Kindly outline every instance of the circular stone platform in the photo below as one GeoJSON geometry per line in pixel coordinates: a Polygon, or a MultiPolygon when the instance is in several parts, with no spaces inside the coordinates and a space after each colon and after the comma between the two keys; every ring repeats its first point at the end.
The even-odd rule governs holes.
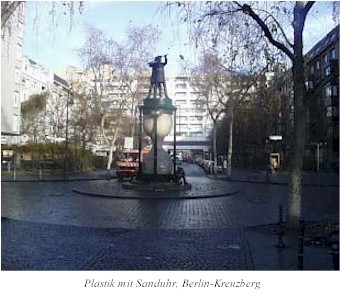
{"type": "Polygon", "coordinates": [[[118,180],[100,181],[94,181],[84,186],[74,188],[73,191],[79,194],[91,196],[116,198],[139,199],[185,199],[204,198],[221,197],[239,193],[238,189],[233,185],[226,181],[213,180],[199,177],[188,177],[186,181],[191,185],[191,189],[185,190],[167,190],[163,188],[158,188],[151,185],[148,188],[134,187],[132,183],[119,182],[118,180]]]}
{"type": "Polygon", "coordinates": [[[136,181],[132,181],[130,182],[125,182],[121,185],[123,189],[138,191],[157,192],[180,191],[191,190],[192,186],[189,183],[181,185],[176,183],[170,182],[146,182],[136,181]]]}

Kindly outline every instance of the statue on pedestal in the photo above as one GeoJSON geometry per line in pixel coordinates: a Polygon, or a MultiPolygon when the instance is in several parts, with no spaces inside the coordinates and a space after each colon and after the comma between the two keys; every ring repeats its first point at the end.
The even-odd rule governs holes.
{"type": "Polygon", "coordinates": [[[159,98],[163,97],[162,96],[162,86],[163,88],[165,97],[168,97],[167,92],[165,81],[165,79],[164,68],[167,63],[167,55],[164,55],[164,62],[162,62],[162,56],[159,56],[155,57],[154,61],[150,62],[149,61],[149,66],[152,68],[151,83],[149,91],[149,98],[150,96],[152,91],[155,98],[157,97],[157,90],[159,94],[159,98]]]}

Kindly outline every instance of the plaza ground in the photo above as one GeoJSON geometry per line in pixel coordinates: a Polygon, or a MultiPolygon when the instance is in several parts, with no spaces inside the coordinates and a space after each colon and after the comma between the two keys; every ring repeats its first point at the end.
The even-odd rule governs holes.
{"type": "MultiPolygon", "coordinates": [[[[121,183],[116,179],[107,180],[104,172],[70,176],[70,181],[62,181],[61,176],[45,176],[45,182],[39,182],[37,176],[17,176],[17,182],[11,181],[12,176],[3,172],[2,177],[2,270],[285,270],[296,269],[293,263],[297,256],[297,251],[289,246],[289,236],[282,237],[286,245],[284,249],[277,249],[278,236],[275,229],[279,218],[279,205],[283,206],[284,217],[287,209],[286,198],[288,193],[287,178],[285,174],[277,174],[270,184],[265,183],[265,172],[235,170],[231,178],[220,176],[218,180],[207,177],[197,165],[183,165],[192,188],[188,198],[149,198],[121,190],[121,183]],[[91,192],[95,187],[97,191],[111,191],[115,197],[86,194],[91,192]],[[84,194],[76,194],[72,189],[77,189],[84,194]],[[214,192],[213,198],[203,193],[214,192]]],[[[331,174],[321,174],[305,173],[302,206],[302,214],[305,220],[316,229],[322,230],[323,240],[315,242],[315,236],[305,237],[304,260],[304,270],[333,270],[334,266],[330,252],[330,241],[338,242],[339,200],[338,176],[331,174]]]]}

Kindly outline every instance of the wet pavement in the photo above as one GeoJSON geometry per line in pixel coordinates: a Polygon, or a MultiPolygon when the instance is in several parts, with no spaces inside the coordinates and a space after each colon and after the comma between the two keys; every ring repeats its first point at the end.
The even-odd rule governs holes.
{"type": "MultiPolygon", "coordinates": [[[[75,188],[104,188],[109,184],[112,193],[116,187],[120,193],[118,180],[88,180],[68,182],[2,182],[2,269],[7,270],[254,270],[264,269],[268,270],[295,269],[290,266],[288,259],[295,256],[294,250],[287,248],[279,253],[275,246],[277,237],[269,234],[262,229],[263,225],[275,224],[278,220],[278,207],[282,203],[285,215],[288,186],[281,184],[273,184],[211,180],[196,166],[187,166],[188,180],[198,185],[197,192],[222,190],[238,191],[234,194],[194,199],[148,199],[116,198],[78,194],[71,190],[75,188]]],[[[339,221],[339,206],[338,187],[333,183],[325,186],[304,186],[302,208],[304,218],[309,221],[322,220],[339,221]]],[[[305,269],[332,270],[332,264],[328,249],[307,246],[305,269]]]]}
{"type": "Polygon", "coordinates": [[[2,270],[9,270],[248,270],[254,268],[244,235],[240,228],[220,229],[171,230],[157,229],[130,230],[126,229],[114,229],[64,226],[58,225],[21,222],[3,218],[2,223],[3,230],[1,235],[6,244],[2,250],[2,270]],[[18,245],[18,240],[25,242],[18,245]]]}
{"type": "Polygon", "coordinates": [[[171,190],[164,189],[164,186],[152,186],[145,184],[140,185],[126,182],[122,182],[115,180],[97,182],[83,186],[74,186],[73,191],[80,194],[92,196],[135,199],[178,199],[201,198],[224,197],[238,193],[239,191],[236,187],[231,184],[224,181],[216,180],[209,180],[208,178],[198,177],[188,177],[186,178],[190,188],[185,190],[186,186],[182,185],[175,185],[171,184],[171,190]],[[126,185],[127,189],[123,187],[126,185]]]}

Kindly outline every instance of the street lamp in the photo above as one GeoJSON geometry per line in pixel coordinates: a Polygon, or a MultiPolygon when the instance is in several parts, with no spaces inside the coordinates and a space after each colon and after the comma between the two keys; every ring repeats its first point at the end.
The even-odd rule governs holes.
{"type": "Polygon", "coordinates": [[[73,95],[72,91],[72,87],[71,86],[68,90],[66,106],[66,119],[65,138],[65,142],[64,161],[64,178],[67,179],[68,179],[69,167],[69,159],[68,142],[68,126],[69,108],[69,104],[73,102],[70,102],[71,96],[73,95]]]}

